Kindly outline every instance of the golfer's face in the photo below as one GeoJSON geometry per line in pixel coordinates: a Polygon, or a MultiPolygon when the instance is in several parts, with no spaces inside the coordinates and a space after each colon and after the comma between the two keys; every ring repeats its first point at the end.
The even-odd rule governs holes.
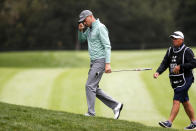
{"type": "Polygon", "coordinates": [[[178,47],[182,45],[183,41],[183,39],[176,38],[172,38],[173,45],[176,47],[178,47]]]}
{"type": "Polygon", "coordinates": [[[85,26],[90,27],[92,23],[91,20],[92,22],[91,17],[92,16],[89,16],[85,18],[84,23],[85,26]]]}

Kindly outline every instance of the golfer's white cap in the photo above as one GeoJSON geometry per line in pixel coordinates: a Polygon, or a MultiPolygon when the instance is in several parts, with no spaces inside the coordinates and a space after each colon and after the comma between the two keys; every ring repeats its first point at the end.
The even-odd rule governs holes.
{"type": "Polygon", "coordinates": [[[81,22],[84,21],[86,17],[92,15],[93,13],[89,10],[84,10],[80,13],[79,17],[79,21],[77,22],[81,22]]]}
{"type": "Polygon", "coordinates": [[[180,31],[175,31],[172,35],[168,36],[171,38],[182,39],[184,39],[184,36],[182,32],[180,31]]]}

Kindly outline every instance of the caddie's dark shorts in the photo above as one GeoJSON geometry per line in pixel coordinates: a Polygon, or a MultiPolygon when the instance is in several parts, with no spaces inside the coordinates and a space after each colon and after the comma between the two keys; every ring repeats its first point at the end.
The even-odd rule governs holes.
{"type": "Polygon", "coordinates": [[[185,78],[186,80],[186,84],[182,87],[176,88],[174,91],[174,96],[173,100],[177,100],[181,102],[181,103],[185,102],[189,100],[188,91],[192,84],[194,79],[193,77],[187,77],[185,78]]]}

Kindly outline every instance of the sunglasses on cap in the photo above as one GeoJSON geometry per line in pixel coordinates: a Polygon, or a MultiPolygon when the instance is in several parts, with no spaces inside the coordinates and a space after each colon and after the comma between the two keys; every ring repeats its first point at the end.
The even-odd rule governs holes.
{"type": "Polygon", "coordinates": [[[178,38],[171,37],[172,40],[177,40],[178,38]]]}
{"type": "Polygon", "coordinates": [[[178,34],[176,34],[178,33],[173,33],[173,35],[178,36],[182,36],[178,34]]]}

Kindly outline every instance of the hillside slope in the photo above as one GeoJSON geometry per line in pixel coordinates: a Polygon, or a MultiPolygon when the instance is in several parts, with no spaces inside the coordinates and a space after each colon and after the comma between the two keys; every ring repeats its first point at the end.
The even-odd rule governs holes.
{"type": "Polygon", "coordinates": [[[79,130],[80,131],[92,131],[96,130],[98,131],[102,130],[107,131],[112,131],[116,130],[121,131],[167,131],[165,130],[171,131],[175,129],[167,129],[156,127],[151,127],[140,124],[141,123],[130,122],[122,120],[115,120],[106,118],[96,117],[86,117],[82,115],[75,114],[64,112],[48,110],[37,108],[22,106],[3,103],[0,102],[0,130],[4,131],[8,130],[21,131],[25,130],[26,131],[41,131],[39,130],[45,131],[56,130],[54,131],[60,130],[75,131],[79,130]]]}

